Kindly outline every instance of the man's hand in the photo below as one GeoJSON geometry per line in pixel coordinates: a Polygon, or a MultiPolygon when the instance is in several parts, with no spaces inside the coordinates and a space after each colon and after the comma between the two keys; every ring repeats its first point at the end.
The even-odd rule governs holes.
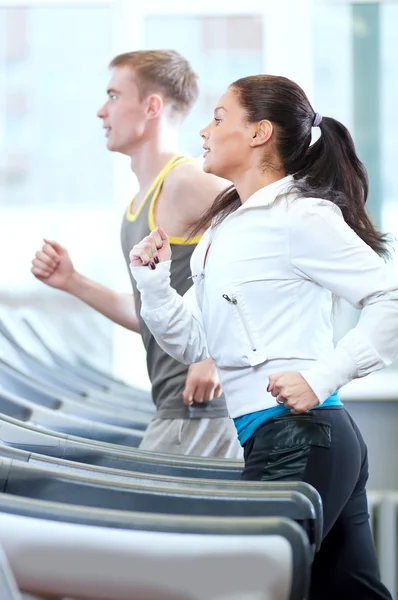
{"type": "Polygon", "coordinates": [[[298,372],[286,372],[282,373],[269,375],[269,385],[267,389],[277,401],[279,403],[290,409],[293,414],[298,414],[306,412],[319,405],[319,401],[317,397],[302,375],[298,372]]]}
{"type": "Polygon", "coordinates": [[[209,402],[214,398],[219,398],[222,393],[222,388],[219,379],[217,370],[212,360],[208,359],[202,362],[190,365],[183,394],[184,404],[191,406],[194,402],[198,403],[209,402]]]}
{"type": "Polygon", "coordinates": [[[75,273],[74,267],[67,251],[67,250],[54,241],[44,240],[44,244],[41,249],[36,253],[32,263],[31,272],[36,278],[50,286],[60,290],[69,291],[69,287],[75,273]]]}

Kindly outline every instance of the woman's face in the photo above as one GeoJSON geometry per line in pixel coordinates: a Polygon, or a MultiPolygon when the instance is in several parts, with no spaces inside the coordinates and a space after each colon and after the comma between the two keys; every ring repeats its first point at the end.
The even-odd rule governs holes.
{"type": "Polygon", "coordinates": [[[224,178],[234,182],[239,174],[249,168],[252,158],[252,148],[250,144],[253,136],[253,125],[247,122],[247,115],[240,103],[238,94],[229,88],[220,99],[214,111],[214,119],[199,133],[204,141],[204,160],[203,167],[204,171],[224,178]]]}

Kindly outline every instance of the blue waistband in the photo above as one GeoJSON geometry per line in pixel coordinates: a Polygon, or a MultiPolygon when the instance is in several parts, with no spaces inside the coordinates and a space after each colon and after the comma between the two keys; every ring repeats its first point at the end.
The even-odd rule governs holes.
{"type": "MultiPolygon", "coordinates": [[[[277,404],[276,406],[260,411],[243,415],[234,419],[234,423],[237,430],[239,442],[242,446],[251,436],[262,423],[274,417],[290,412],[290,409],[286,408],[283,404],[277,404]]],[[[313,410],[319,409],[324,407],[339,406],[343,406],[337,391],[336,391],[323,402],[322,405],[316,406],[313,410]]]]}

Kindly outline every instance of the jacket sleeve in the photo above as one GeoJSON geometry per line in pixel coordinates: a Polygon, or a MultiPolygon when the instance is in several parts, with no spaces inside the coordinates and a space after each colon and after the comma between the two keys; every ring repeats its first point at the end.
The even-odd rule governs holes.
{"type": "Polygon", "coordinates": [[[204,329],[202,324],[201,311],[197,305],[194,284],[182,298],[170,284],[170,267],[171,261],[166,261],[158,264],[155,270],[151,270],[147,267],[131,267],[132,274],[137,283],[137,287],[141,294],[141,315],[161,348],[171,356],[180,362],[187,364],[203,361],[209,357],[204,329]]]}
{"type": "Polygon", "coordinates": [[[358,324],[343,337],[332,351],[327,353],[309,369],[301,373],[311,387],[321,403],[334,391],[354,379],[362,377],[391,364],[398,354],[398,279],[395,267],[386,264],[345,222],[339,209],[329,202],[309,200],[299,203],[306,208],[295,211],[290,227],[290,254],[293,270],[298,274],[326,288],[358,309],[362,309],[358,324]]]}

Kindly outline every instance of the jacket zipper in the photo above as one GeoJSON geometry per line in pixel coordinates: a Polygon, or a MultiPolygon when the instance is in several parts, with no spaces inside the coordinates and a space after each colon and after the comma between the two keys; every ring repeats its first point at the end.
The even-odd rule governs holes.
{"type": "Polygon", "coordinates": [[[245,330],[252,350],[254,353],[257,350],[245,317],[243,313],[235,295],[228,296],[227,294],[223,294],[223,298],[236,307],[240,318],[245,330]]]}
{"type": "Polygon", "coordinates": [[[205,275],[205,267],[209,253],[210,253],[211,247],[216,234],[216,230],[212,230],[209,239],[208,245],[205,253],[204,260],[201,272],[197,274],[189,276],[188,279],[192,279],[192,280],[197,277],[203,279],[204,279],[205,275]]]}

